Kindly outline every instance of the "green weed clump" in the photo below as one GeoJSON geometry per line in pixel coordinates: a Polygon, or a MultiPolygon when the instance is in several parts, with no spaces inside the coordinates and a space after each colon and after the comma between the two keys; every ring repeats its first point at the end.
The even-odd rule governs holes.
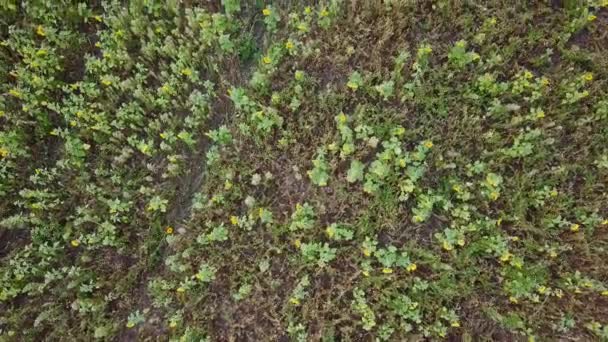
{"type": "Polygon", "coordinates": [[[0,257],[0,341],[52,340],[291,341],[514,340],[608,340],[608,129],[608,2],[601,0],[506,4],[493,0],[481,7],[438,0],[435,4],[410,2],[322,1],[318,4],[266,5],[235,0],[208,2],[174,1],[109,1],[82,3],[49,0],[0,3],[0,257]]]}

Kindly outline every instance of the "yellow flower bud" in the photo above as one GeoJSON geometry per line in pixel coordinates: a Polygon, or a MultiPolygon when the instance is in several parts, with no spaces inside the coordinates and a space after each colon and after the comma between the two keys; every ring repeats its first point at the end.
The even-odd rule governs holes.
{"type": "Polygon", "coordinates": [[[46,35],[44,28],[43,29],[42,25],[38,25],[36,30],[36,34],[42,37],[45,37],[46,35]]]}
{"type": "Polygon", "coordinates": [[[236,225],[235,226],[239,224],[239,219],[238,217],[233,215],[233,216],[230,217],[230,221],[232,225],[236,225]]]}
{"type": "Polygon", "coordinates": [[[453,246],[447,241],[444,241],[442,246],[444,250],[449,251],[453,250],[453,246]]]}

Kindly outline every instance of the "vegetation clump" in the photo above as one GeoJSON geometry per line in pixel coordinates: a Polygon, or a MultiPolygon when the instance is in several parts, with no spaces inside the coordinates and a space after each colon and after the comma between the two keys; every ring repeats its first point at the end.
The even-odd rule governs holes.
{"type": "Polygon", "coordinates": [[[243,1],[21,1],[0,3],[0,303],[0,341],[53,340],[300,341],[509,340],[608,340],[608,126],[608,3],[604,0],[469,4],[390,1],[322,1],[318,4],[265,5],[243,1]]]}

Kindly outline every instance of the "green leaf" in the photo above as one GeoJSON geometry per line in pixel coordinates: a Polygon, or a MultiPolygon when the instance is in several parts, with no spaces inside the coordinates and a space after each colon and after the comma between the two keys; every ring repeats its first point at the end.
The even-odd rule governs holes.
{"type": "Polygon", "coordinates": [[[390,169],[388,165],[383,162],[379,160],[377,160],[372,163],[370,168],[372,173],[376,175],[379,179],[383,179],[389,175],[390,171],[390,169]]]}
{"type": "Polygon", "coordinates": [[[307,230],[313,228],[315,221],[315,215],[313,207],[308,204],[309,203],[304,203],[304,205],[297,204],[294,212],[291,216],[292,221],[289,227],[290,231],[303,230],[307,230]]]}
{"type": "Polygon", "coordinates": [[[353,160],[347,173],[347,181],[351,183],[352,183],[363,180],[364,172],[365,165],[361,162],[357,160],[353,160]]]}
{"type": "Polygon", "coordinates": [[[222,3],[224,6],[225,11],[227,15],[230,15],[234,13],[239,12],[241,8],[240,0],[222,0],[222,3]]]}
{"type": "Polygon", "coordinates": [[[99,326],[95,328],[94,333],[94,338],[100,338],[107,337],[111,331],[111,328],[107,326],[99,326]]]}
{"type": "Polygon", "coordinates": [[[363,80],[359,72],[356,71],[351,74],[347,83],[347,86],[353,90],[357,90],[359,87],[363,85],[363,80]]]}
{"type": "Polygon", "coordinates": [[[213,229],[208,235],[207,238],[210,241],[224,241],[228,240],[228,232],[226,228],[225,228],[223,224],[221,224],[213,229]]]}
{"type": "Polygon", "coordinates": [[[312,170],[308,172],[309,176],[311,180],[315,185],[322,186],[326,186],[329,178],[329,176],[325,170],[321,168],[315,168],[312,170]]]}
{"type": "Polygon", "coordinates": [[[313,166],[314,166],[312,170],[308,171],[308,175],[311,180],[315,185],[322,186],[327,186],[329,178],[329,166],[325,159],[325,155],[324,151],[319,151],[317,158],[313,162],[313,166]]]}
{"type": "Polygon", "coordinates": [[[260,272],[264,273],[265,272],[269,269],[270,265],[269,261],[265,259],[265,260],[260,261],[258,265],[260,272]]]}
{"type": "Polygon", "coordinates": [[[199,271],[196,275],[195,273],[195,278],[204,283],[208,283],[215,279],[215,275],[217,271],[218,270],[214,267],[207,264],[202,264],[200,267],[199,271]]]}
{"type": "Polygon", "coordinates": [[[390,80],[392,81],[387,81],[382,83],[382,84],[375,86],[376,91],[382,96],[384,100],[387,100],[393,95],[394,91],[394,81],[390,80]]]}

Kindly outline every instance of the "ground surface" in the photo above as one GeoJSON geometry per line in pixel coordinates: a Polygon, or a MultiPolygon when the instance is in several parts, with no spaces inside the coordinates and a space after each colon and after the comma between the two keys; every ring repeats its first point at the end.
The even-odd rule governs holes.
{"type": "Polygon", "coordinates": [[[584,341],[608,339],[608,12],[606,1],[455,2],[335,1],[308,6],[248,4],[244,1],[141,1],[85,3],[52,0],[3,2],[0,9],[0,341],[80,340],[243,341],[565,340],[584,341]]]}

